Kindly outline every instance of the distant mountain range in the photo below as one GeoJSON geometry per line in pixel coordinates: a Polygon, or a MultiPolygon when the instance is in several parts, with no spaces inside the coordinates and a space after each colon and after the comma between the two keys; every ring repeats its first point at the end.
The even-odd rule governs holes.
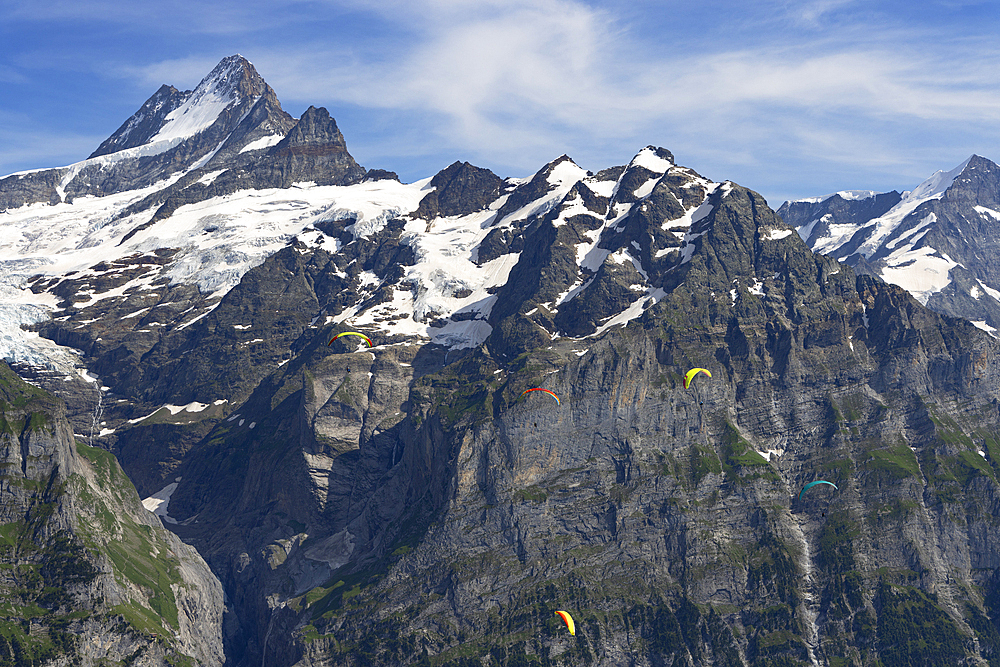
{"type": "Polygon", "coordinates": [[[937,172],[910,192],[877,193],[868,191],[853,191],[784,203],[777,213],[795,228],[813,250],[833,256],[858,270],[904,287],[922,303],[943,314],[967,319],[994,335],[1000,327],[1000,201],[1000,166],[975,154],[953,170],[937,172]]]}
{"type": "Polygon", "coordinates": [[[742,667],[995,664],[1000,658],[1000,342],[983,332],[1000,328],[1000,280],[991,266],[999,206],[997,166],[978,156],[906,193],[845,192],[783,205],[777,214],[753,190],[679,166],[664,147],[640,146],[629,163],[589,172],[563,154],[526,178],[506,178],[460,160],[415,183],[357,164],[329,111],[311,106],[294,119],[245,58],[228,56],[190,92],[164,85],[84,161],[0,178],[0,356],[0,539],[0,665],[228,665],[237,667],[595,665],[742,667]],[[572,636],[556,610],[576,619],[572,636]]]}

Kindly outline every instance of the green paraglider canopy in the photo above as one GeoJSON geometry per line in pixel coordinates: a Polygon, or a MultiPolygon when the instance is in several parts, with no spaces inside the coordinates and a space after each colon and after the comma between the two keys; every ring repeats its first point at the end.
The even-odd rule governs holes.
{"type": "Polygon", "coordinates": [[[835,489],[839,490],[837,486],[831,482],[823,480],[818,480],[809,483],[800,491],[799,498],[801,499],[803,493],[807,490],[814,486],[821,484],[826,484],[831,486],[835,489]]]}

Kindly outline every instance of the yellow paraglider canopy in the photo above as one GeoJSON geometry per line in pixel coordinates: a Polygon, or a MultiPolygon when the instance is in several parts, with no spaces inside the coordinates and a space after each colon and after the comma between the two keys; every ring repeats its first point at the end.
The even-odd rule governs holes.
{"type": "Polygon", "coordinates": [[[686,372],[684,379],[684,385],[685,389],[688,389],[694,377],[699,373],[704,373],[710,378],[712,377],[711,373],[707,369],[701,368],[694,368],[686,372]]]}
{"type": "Polygon", "coordinates": [[[559,616],[560,616],[565,623],[571,635],[575,636],[575,624],[571,616],[568,612],[559,610],[554,613],[559,616]]]}

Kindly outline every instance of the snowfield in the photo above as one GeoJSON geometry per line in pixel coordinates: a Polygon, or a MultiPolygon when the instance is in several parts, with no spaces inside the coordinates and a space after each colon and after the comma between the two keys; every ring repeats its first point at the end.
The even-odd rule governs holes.
{"type": "MultiPolygon", "coordinates": [[[[169,248],[175,252],[165,265],[138,265],[143,270],[122,285],[99,293],[83,288],[71,308],[78,308],[143,289],[154,293],[165,276],[171,285],[194,285],[205,295],[220,297],[237,285],[246,273],[295,239],[307,246],[338,252],[342,240],[325,236],[316,223],[353,219],[347,230],[358,240],[380,232],[391,220],[405,220],[399,244],[410,246],[416,261],[392,289],[390,300],[362,309],[363,301],[324,321],[414,338],[456,349],[479,346],[492,332],[487,320],[496,301],[495,288],[504,285],[521,255],[513,251],[478,265],[478,246],[492,229],[502,229],[555,210],[551,222],[558,227],[576,215],[593,215],[570,190],[580,183],[598,195],[614,197],[620,181],[598,180],[567,158],[560,158],[547,173],[548,191],[498,221],[497,215],[513,190],[532,179],[506,179],[506,192],[487,208],[468,215],[422,220],[407,217],[433,188],[430,177],[407,185],[388,179],[343,186],[319,186],[307,181],[285,189],[246,190],[178,207],[169,217],[150,224],[155,207],[125,216],[127,207],[179,178],[189,168],[147,188],[102,197],[84,196],[52,205],[39,203],[0,212],[0,355],[8,359],[70,371],[79,364],[77,354],[20,328],[55,315],[59,299],[51,293],[33,294],[25,285],[32,276],[97,276],[94,266],[169,248]]],[[[704,186],[707,195],[680,218],[664,224],[685,244],[679,249],[683,261],[689,261],[703,230],[693,234],[690,229],[713,210],[707,201],[721,186],[701,178],[644,147],[629,164],[651,171],[653,175],[630,194],[631,203],[612,202],[600,226],[585,233],[574,249],[582,278],[566,289],[550,307],[554,310],[586,288],[611,252],[597,246],[604,234],[617,234],[633,206],[642,206],[662,177],[673,169],[689,175],[692,185],[704,186]]],[[[643,282],[631,286],[638,296],[628,308],[601,323],[596,335],[634,319],[665,295],[648,284],[648,267],[641,266],[638,251],[619,250],[610,261],[632,264],[643,282]]],[[[179,138],[172,132],[198,132],[227,100],[205,93],[202,106],[177,109],[158,140],[127,153],[179,138]]],[[[361,287],[368,295],[384,287],[376,274],[362,273],[361,287]]],[[[255,149],[279,140],[274,134],[251,144],[255,149]]],[[[180,325],[188,327],[211,311],[202,311],[180,325]]],[[[774,230],[767,239],[784,239],[791,231],[774,230]]],[[[211,183],[222,171],[212,171],[200,179],[211,183]]],[[[124,317],[139,317],[146,309],[139,308],[124,317]]],[[[113,161],[119,153],[95,159],[113,161]]],[[[720,191],[727,194],[732,185],[725,183],[720,191]]]]}

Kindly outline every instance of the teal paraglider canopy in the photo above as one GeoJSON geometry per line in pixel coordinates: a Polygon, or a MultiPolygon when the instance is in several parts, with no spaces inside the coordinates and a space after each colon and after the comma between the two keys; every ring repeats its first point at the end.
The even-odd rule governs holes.
{"type": "Polygon", "coordinates": [[[819,480],[808,483],[800,492],[799,497],[800,500],[804,492],[814,486],[821,484],[826,484],[831,486],[835,489],[839,490],[837,486],[831,482],[823,480],[819,480]]]}

